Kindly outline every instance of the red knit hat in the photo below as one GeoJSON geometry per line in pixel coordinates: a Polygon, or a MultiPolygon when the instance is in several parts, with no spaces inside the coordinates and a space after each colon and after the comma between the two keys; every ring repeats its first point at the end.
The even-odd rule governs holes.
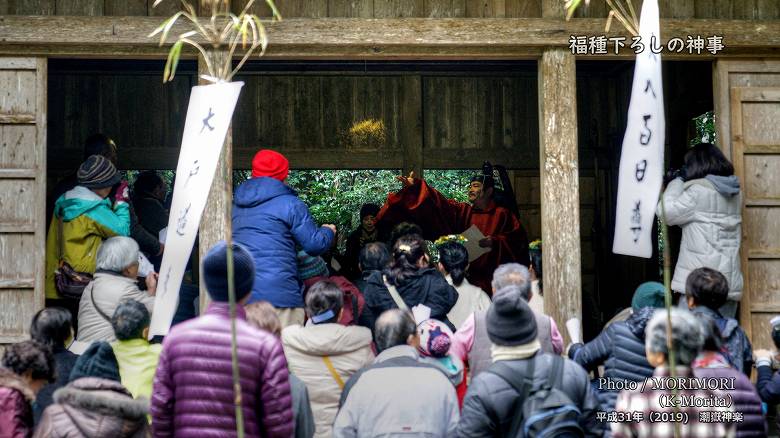
{"type": "Polygon", "coordinates": [[[252,161],[252,178],[263,177],[270,177],[283,182],[287,177],[289,172],[289,162],[283,155],[275,151],[269,150],[260,150],[254,157],[252,161]]]}

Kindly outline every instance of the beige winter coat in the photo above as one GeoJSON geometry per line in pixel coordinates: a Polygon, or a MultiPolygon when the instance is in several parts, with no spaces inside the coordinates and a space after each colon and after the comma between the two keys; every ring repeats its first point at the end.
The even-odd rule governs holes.
{"type": "Polygon", "coordinates": [[[308,390],[316,428],[314,437],[330,437],[332,433],[332,426],[338,411],[338,405],[342,389],[328,368],[322,357],[328,357],[343,383],[347,381],[355,372],[372,363],[374,356],[370,347],[372,339],[371,331],[367,328],[355,326],[344,326],[337,324],[326,324],[314,325],[310,323],[306,326],[294,325],[283,329],[282,340],[290,371],[306,384],[308,390]]]}
{"type": "Polygon", "coordinates": [[[112,342],[116,340],[110,321],[105,318],[96,310],[91,298],[94,294],[94,302],[104,314],[110,318],[121,301],[133,299],[145,304],[147,308],[152,314],[155,296],[151,296],[145,291],[141,291],[133,280],[119,274],[103,272],[97,272],[93,281],[87,285],[80,300],[78,318],[78,331],[76,340],[69,349],[77,354],[81,354],[92,342],[99,341],[112,342]]]}

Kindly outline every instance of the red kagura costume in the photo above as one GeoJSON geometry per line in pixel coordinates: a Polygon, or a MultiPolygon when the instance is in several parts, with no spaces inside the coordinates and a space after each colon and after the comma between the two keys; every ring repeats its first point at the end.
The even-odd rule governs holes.
{"type": "Polygon", "coordinates": [[[495,269],[502,264],[514,262],[528,266],[529,259],[527,233],[519,220],[508,208],[499,206],[492,201],[486,210],[477,209],[470,204],[448,199],[421,179],[414,179],[413,184],[389,195],[387,201],[377,216],[377,223],[380,228],[386,230],[402,222],[414,222],[422,228],[425,239],[435,240],[444,235],[462,233],[474,224],[486,236],[494,240],[491,251],[474,260],[469,266],[467,277],[471,283],[478,286],[490,294],[492,276],[495,269]]]}

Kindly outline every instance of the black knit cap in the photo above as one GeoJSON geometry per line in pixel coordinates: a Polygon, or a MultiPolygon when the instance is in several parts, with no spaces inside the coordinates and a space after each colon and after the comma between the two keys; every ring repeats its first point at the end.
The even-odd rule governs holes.
{"type": "Polygon", "coordinates": [[[92,155],[83,163],[80,166],[77,173],[78,184],[87,188],[96,189],[111,187],[120,182],[121,176],[114,165],[106,158],[100,155],[92,155]]]}
{"type": "MultiPolygon", "coordinates": [[[[210,249],[203,261],[202,275],[209,295],[213,301],[222,302],[228,302],[227,249],[226,241],[220,241],[210,249]]],[[[252,291],[255,278],[255,265],[251,254],[241,245],[233,243],[234,279],[234,284],[237,301],[242,299],[252,291]]]]}
{"type": "Polygon", "coordinates": [[[527,344],[537,339],[537,327],[534,314],[520,293],[507,292],[494,296],[493,302],[489,307],[486,317],[486,326],[489,338],[494,344],[504,346],[517,346],[527,344]]]}
{"type": "Polygon", "coordinates": [[[117,381],[121,381],[119,373],[118,364],[113,349],[109,343],[105,342],[93,342],[79,357],[71,371],[69,379],[71,381],[84,377],[94,377],[107,379],[117,381]]]}
{"type": "Polygon", "coordinates": [[[379,213],[380,209],[379,205],[371,203],[367,203],[362,205],[360,212],[360,218],[361,220],[368,215],[375,216],[379,213]]]}

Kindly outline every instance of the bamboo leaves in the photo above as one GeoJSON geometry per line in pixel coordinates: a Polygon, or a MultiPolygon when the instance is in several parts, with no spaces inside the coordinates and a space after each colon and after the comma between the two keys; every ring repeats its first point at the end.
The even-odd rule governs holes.
{"type": "MultiPolygon", "coordinates": [[[[617,20],[634,36],[638,36],[639,20],[636,11],[631,0],[604,0],[610,9],[604,31],[609,32],[613,18],[617,20]]],[[[582,5],[583,0],[566,0],[565,4],[566,14],[566,20],[571,19],[575,12],[582,5]]],[[[584,0],[586,8],[589,4],[591,0],[584,0]]]]}
{"type": "MultiPolygon", "coordinates": [[[[182,0],[182,10],[167,19],[149,35],[150,38],[159,35],[161,47],[166,43],[174,27],[183,17],[194,29],[183,33],[177,37],[169,52],[162,81],[167,82],[174,78],[183,47],[185,43],[199,51],[205,60],[209,75],[202,76],[218,81],[230,81],[233,77],[253,54],[263,55],[268,45],[268,36],[264,22],[256,15],[249,12],[256,0],[249,0],[238,15],[230,12],[226,2],[219,0],[212,0],[211,15],[206,23],[204,17],[198,17],[196,9],[186,0],[182,0]],[[233,69],[233,59],[237,52],[244,53],[237,65],[233,69]],[[227,56],[220,56],[219,51],[225,51],[227,56]]],[[[282,20],[273,0],[264,0],[272,13],[270,22],[282,20]]],[[[155,7],[164,0],[155,0],[155,7]]]]}
{"type": "Polygon", "coordinates": [[[174,79],[175,73],[180,57],[182,46],[183,48],[184,41],[180,39],[174,43],[168,55],[164,70],[163,77],[164,82],[172,81],[174,79]]]}

